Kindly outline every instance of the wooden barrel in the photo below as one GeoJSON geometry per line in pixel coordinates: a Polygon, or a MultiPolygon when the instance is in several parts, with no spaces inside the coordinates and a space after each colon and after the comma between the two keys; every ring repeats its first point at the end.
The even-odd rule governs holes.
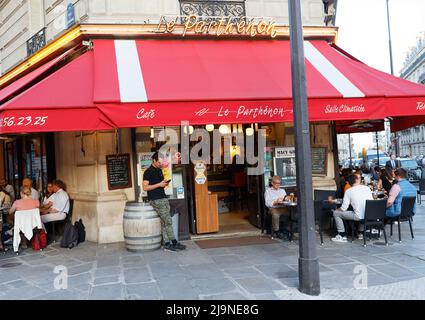
{"type": "Polygon", "coordinates": [[[148,251],[152,251],[160,248],[162,237],[160,218],[152,206],[143,203],[135,202],[127,202],[125,207],[123,219],[123,228],[125,241],[127,250],[134,252],[148,251]]]}

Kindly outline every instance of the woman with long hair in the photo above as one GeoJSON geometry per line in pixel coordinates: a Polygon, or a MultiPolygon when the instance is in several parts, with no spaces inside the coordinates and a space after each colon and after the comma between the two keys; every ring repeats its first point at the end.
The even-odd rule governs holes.
{"type": "Polygon", "coordinates": [[[394,172],[390,169],[388,167],[384,167],[386,168],[381,169],[380,179],[378,181],[378,189],[384,189],[388,195],[394,181],[394,172]]]}

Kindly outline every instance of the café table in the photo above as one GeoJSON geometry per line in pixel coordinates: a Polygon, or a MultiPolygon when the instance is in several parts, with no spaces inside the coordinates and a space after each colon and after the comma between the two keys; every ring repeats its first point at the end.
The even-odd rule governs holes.
{"type": "Polygon", "coordinates": [[[16,211],[15,214],[14,231],[13,244],[14,252],[18,254],[19,246],[21,241],[20,232],[22,232],[26,238],[26,239],[31,240],[33,236],[33,229],[37,228],[38,229],[42,229],[43,226],[41,221],[39,208],[35,209],[16,211]]]}
{"type": "Polygon", "coordinates": [[[290,236],[290,240],[292,243],[293,239],[293,223],[297,223],[298,221],[298,220],[295,216],[295,214],[297,206],[297,202],[291,201],[283,201],[280,206],[288,209],[290,214],[289,213],[289,218],[290,226],[289,224],[290,230],[289,229],[290,236]]]}

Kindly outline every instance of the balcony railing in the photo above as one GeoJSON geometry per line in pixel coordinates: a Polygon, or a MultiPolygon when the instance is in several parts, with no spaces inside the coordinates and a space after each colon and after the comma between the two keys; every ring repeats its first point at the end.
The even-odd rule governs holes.
{"type": "Polygon", "coordinates": [[[245,0],[241,1],[223,1],[217,0],[213,1],[205,0],[196,0],[192,1],[186,0],[180,0],[180,11],[182,16],[186,16],[195,15],[201,17],[242,17],[246,16],[245,0]]]}
{"type": "Polygon", "coordinates": [[[27,56],[30,56],[45,46],[46,44],[45,28],[43,28],[33,36],[27,41],[27,56]]]}

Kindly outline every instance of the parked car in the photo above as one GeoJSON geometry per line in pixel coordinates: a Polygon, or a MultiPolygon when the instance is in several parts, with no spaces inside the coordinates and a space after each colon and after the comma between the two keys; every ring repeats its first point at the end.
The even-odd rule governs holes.
{"type": "Polygon", "coordinates": [[[424,164],[424,155],[419,155],[414,158],[416,161],[418,165],[422,167],[424,164]]]}
{"type": "MultiPolygon", "coordinates": [[[[388,156],[380,158],[379,159],[379,166],[380,168],[384,168],[386,164],[386,162],[390,160],[390,157],[386,157],[388,156]]],[[[378,159],[376,158],[372,160],[372,163],[373,167],[377,166],[378,164],[378,159]]]]}
{"type": "Polygon", "coordinates": [[[422,170],[421,168],[414,159],[408,158],[400,158],[401,166],[403,168],[407,171],[408,175],[408,180],[412,182],[416,182],[420,180],[422,175],[422,170]]]}

